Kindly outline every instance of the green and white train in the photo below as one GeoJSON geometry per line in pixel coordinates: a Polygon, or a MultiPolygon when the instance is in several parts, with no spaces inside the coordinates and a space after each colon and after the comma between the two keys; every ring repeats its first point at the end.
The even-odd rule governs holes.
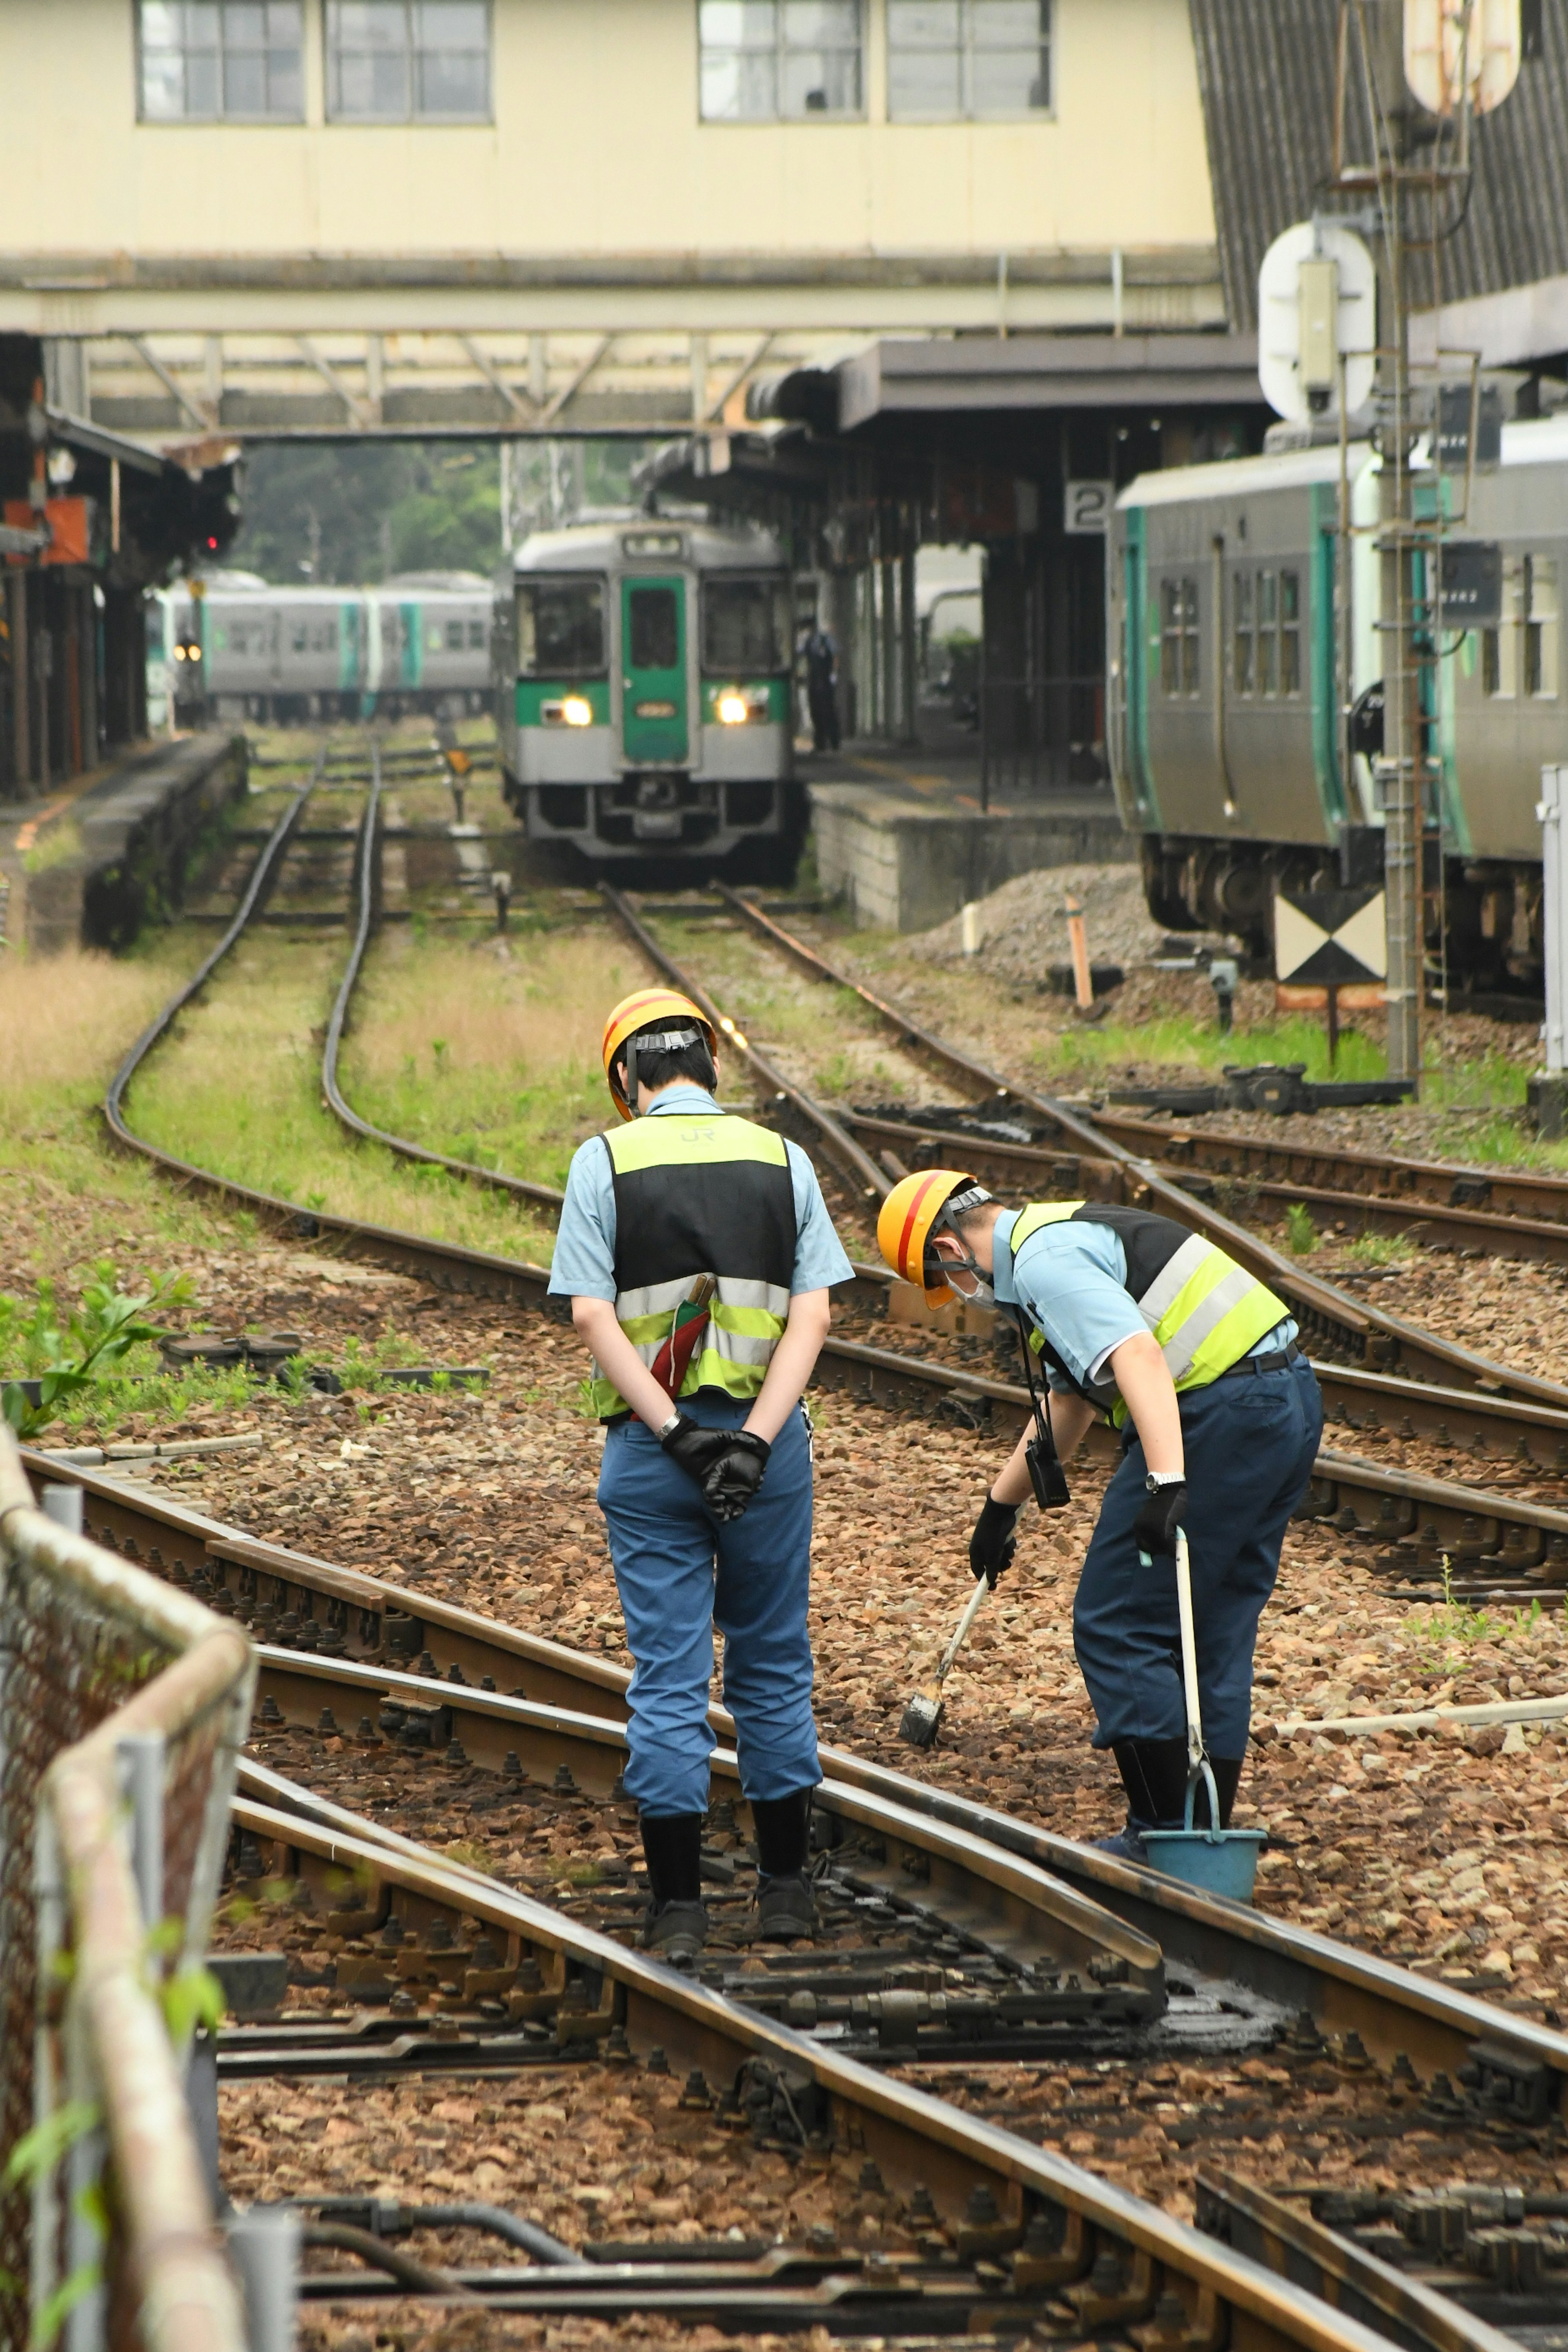
{"type": "Polygon", "coordinates": [[[499,579],[491,637],[498,679],[498,731],[506,794],[531,839],[566,844],[597,865],[632,861],[725,869],[755,880],[793,877],[805,827],[805,794],[793,772],[793,584],[782,551],[773,537],[756,528],[622,516],[530,535],[499,579]]]}
{"type": "MultiPolygon", "coordinates": [[[[1340,451],[1334,446],[1185,467],[1140,477],[1119,497],[1108,557],[1109,749],[1123,824],[1141,837],[1146,896],[1154,919],[1173,929],[1215,928],[1269,951],[1273,885],[1327,888],[1381,871],[1382,786],[1351,714],[1384,675],[1376,521],[1379,460],[1367,444],[1349,450],[1349,537],[1340,533],[1340,451]]],[[[1459,982],[1536,991],[1542,969],[1541,766],[1568,759],[1563,595],[1568,577],[1568,415],[1504,425],[1500,466],[1475,476],[1469,512],[1453,522],[1453,538],[1498,544],[1502,561],[1501,614],[1495,625],[1446,629],[1425,667],[1428,758],[1436,782],[1429,809],[1428,938],[1435,952],[1446,916],[1448,971],[1459,982]]],[[[1436,478],[1416,473],[1417,499],[1436,497],[1436,478]]]]}

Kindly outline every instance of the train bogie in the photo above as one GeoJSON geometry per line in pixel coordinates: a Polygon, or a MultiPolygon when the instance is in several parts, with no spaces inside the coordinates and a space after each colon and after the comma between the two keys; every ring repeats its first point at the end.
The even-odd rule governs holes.
{"type": "Polygon", "coordinates": [[[791,583],[776,544],[760,530],[626,520],[537,535],[525,541],[498,584],[495,626],[499,730],[508,795],[531,837],[569,845],[592,860],[729,864],[757,877],[792,874],[804,834],[804,797],[793,775],[791,583]]]}

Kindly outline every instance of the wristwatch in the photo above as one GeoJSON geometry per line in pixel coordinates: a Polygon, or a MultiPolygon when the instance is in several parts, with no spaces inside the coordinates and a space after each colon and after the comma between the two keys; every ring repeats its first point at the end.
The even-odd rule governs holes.
{"type": "Polygon", "coordinates": [[[671,1412],[667,1421],[658,1428],[656,1433],[659,1442],[663,1444],[677,1427],[681,1418],[679,1409],[671,1412]]]}
{"type": "Polygon", "coordinates": [[[1145,1493],[1152,1496],[1170,1486],[1185,1484],[1184,1471],[1174,1473],[1148,1473],[1145,1479],[1145,1493]]]}

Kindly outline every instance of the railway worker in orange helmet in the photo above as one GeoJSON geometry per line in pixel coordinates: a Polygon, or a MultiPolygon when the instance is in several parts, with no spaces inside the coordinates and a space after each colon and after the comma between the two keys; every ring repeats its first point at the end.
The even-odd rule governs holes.
{"type": "Polygon", "coordinates": [[[716,1033],[697,1006],[675,991],[654,987],[617,1003],[605,1024],[602,1059],[619,1125],[581,1145],[571,1164],[549,1287],[571,1297],[574,1326],[593,1350],[593,1401],[606,1431],[598,1493],[633,1660],[626,1791],[637,1801],[651,1894],[646,1943],[669,1960],[694,1958],[707,1935],[699,1856],[714,1738],[708,1720],[715,1622],[724,1633],[724,1698],[735,1718],[742,1788],[752,1815],[760,1866],[753,1935],[782,1941],[813,1933],[816,1915],[807,1874],[810,1796],[820,1776],[812,1705],[813,1663],[807,1629],[812,1509],[811,1433],[801,1399],[829,1325],[829,1286],[853,1276],[806,1154],[773,1131],[720,1108],[716,1033]]]}
{"type": "MultiPolygon", "coordinates": [[[[1187,1779],[1186,1725],[1173,1555],[1176,1530],[1186,1532],[1192,1572],[1200,1704],[1225,1827],[1228,1825],[1249,1734],[1251,1674],[1258,1620],[1276,1580],[1284,1528],[1310,1478],[1323,1423],[1318,1386],[1284,1303],[1214,1244],[1172,1219],[1135,1208],[1071,1201],[1006,1208],[964,1172],[933,1170],[900,1181],[880,1210],[878,1242],[897,1274],[923,1286],[931,1304],[952,1293],[1012,1310],[1032,1364],[1043,1363],[1047,1404],[993,1483],[970,1539],[971,1570],[994,1583],[1014,1556],[1017,1518],[1032,1487],[1043,1508],[1068,1499],[1061,1458],[1071,1454],[1100,1412],[1121,1432],[1122,1458],[1105,1493],[1074,1600],[1074,1647],[1096,1715],[1093,1746],[1112,1749],[1127,1796],[1126,1826],[1100,1843],[1127,1858],[1144,1862],[1143,1830],[1182,1827],[1187,1779]]],[[[1208,1825],[1207,1792],[1200,1785],[1194,1820],[1208,1825]]]]}

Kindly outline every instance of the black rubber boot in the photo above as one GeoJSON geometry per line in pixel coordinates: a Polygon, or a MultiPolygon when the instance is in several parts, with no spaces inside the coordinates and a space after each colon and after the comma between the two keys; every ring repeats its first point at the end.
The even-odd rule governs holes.
{"type": "Polygon", "coordinates": [[[777,1800],[751,1800],[760,1873],[768,1877],[793,1875],[804,1873],[808,1856],[809,1823],[814,1790],[807,1787],[777,1800]]]}
{"type": "Polygon", "coordinates": [[[644,1947],[670,1960],[694,1958],[703,1949],[709,1923],[700,1896],[700,1842],[703,1815],[693,1813],[678,1816],[641,1818],[640,1832],[648,1873],[650,1897],[644,1935],[644,1947]]]}
{"type": "Polygon", "coordinates": [[[1139,1831],[1152,1827],[1179,1828],[1183,1825],[1187,1769],[1187,1749],[1185,1737],[1150,1741],[1116,1741],[1112,1751],[1127,1795],[1130,1823],[1139,1831]]]}
{"type": "Polygon", "coordinates": [[[805,1871],[809,1849],[809,1825],[813,1790],[807,1787],[781,1799],[751,1801],[758,1853],[758,1885],[751,1932],[753,1939],[788,1941],[815,1936],[817,1924],[814,1898],[805,1871]]]}

